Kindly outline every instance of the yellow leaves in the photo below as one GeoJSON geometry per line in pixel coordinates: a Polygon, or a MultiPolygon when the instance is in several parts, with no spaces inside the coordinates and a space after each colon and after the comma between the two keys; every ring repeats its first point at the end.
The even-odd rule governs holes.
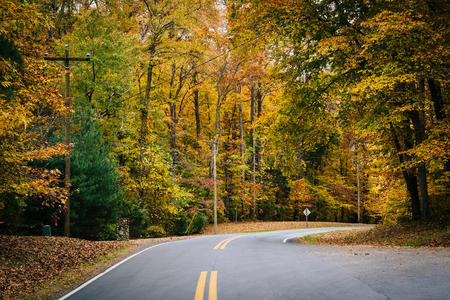
{"type": "Polygon", "coordinates": [[[7,38],[11,38],[12,36],[16,35],[15,41],[16,45],[24,49],[31,50],[35,45],[28,44],[27,38],[34,38],[32,39],[40,38],[46,33],[43,27],[47,28],[44,16],[40,12],[38,4],[32,4],[25,2],[20,2],[12,0],[4,0],[0,2],[0,10],[2,13],[2,26],[0,26],[0,34],[7,38]],[[20,36],[22,38],[16,38],[20,36]]]}
{"type": "Polygon", "coordinates": [[[57,186],[60,181],[61,173],[57,170],[35,169],[25,166],[24,166],[19,169],[23,176],[22,180],[8,183],[10,184],[5,188],[0,185],[0,192],[11,192],[28,197],[38,197],[57,204],[65,202],[68,196],[68,190],[57,186]]]}
{"type": "Polygon", "coordinates": [[[450,158],[450,139],[448,138],[450,135],[450,122],[440,122],[430,129],[427,139],[420,144],[409,150],[402,152],[416,158],[408,162],[409,163],[402,166],[407,168],[411,167],[416,166],[420,163],[425,162],[430,165],[431,169],[437,169],[443,170],[444,166],[443,161],[450,158]]]}
{"type": "Polygon", "coordinates": [[[9,91],[0,97],[0,173],[2,177],[0,184],[0,192],[10,192],[28,196],[37,196],[63,202],[66,197],[66,191],[58,186],[60,174],[56,170],[52,171],[30,167],[29,162],[36,159],[48,159],[65,153],[65,149],[62,145],[48,146],[41,143],[40,134],[48,130],[50,122],[54,122],[63,105],[55,89],[49,88],[50,83],[54,82],[55,78],[48,76],[48,68],[36,55],[46,44],[48,37],[46,30],[46,18],[40,13],[40,9],[37,5],[9,0],[0,1],[0,10],[2,14],[2,26],[0,26],[0,35],[9,42],[14,55],[0,60],[0,71],[2,79],[1,86],[9,91]]]}
{"type": "Polygon", "coordinates": [[[71,145],[70,144],[68,148],[65,144],[60,143],[52,146],[46,146],[33,150],[26,152],[23,157],[26,160],[33,160],[35,159],[40,160],[46,160],[56,156],[65,155],[68,153],[71,145]]]}
{"type": "Polygon", "coordinates": [[[315,199],[314,195],[310,191],[306,182],[305,179],[300,179],[293,181],[290,185],[291,191],[289,197],[291,201],[301,203],[301,206],[307,206],[311,207],[312,203],[315,199]]]}
{"type": "Polygon", "coordinates": [[[386,33],[391,34],[395,32],[407,32],[416,29],[427,28],[428,24],[423,21],[420,21],[421,16],[415,12],[407,9],[400,12],[393,12],[388,10],[384,10],[380,13],[374,17],[366,21],[361,23],[362,26],[369,28],[376,29],[380,33],[386,33]]]}
{"type": "Polygon", "coordinates": [[[4,106],[0,106],[0,137],[6,138],[6,136],[15,136],[19,134],[18,130],[19,131],[23,130],[27,121],[26,117],[27,113],[24,107],[20,106],[12,107],[14,106],[6,105],[4,106]]]}
{"type": "Polygon", "coordinates": [[[380,75],[375,75],[366,77],[361,80],[352,87],[349,91],[351,93],[362,97],[358,99],[365,98],[371,98],[377,96],[381,93],[388,93],[396,91],[398,89],[398,85],[402,83],[406,83],[415,82],[416,76],[415,74],[402,73],[401,70],[395,69],[395,66],[390,67],[388,64],[385,68],[385,73],[380,75]]]}
{"type": "Polygon", "coordinates": [[[1,85],[6,88],[12,87],[13,83],[9,81],[3,81],[2,80],[1,85]]]}
{"type": "Polygon", "coordinates": [[[322,39],[318,44],[317,47],[317,51],[322,55],[327,55],[337,50],[347,50],[351,48],[352,41],[352,37],[348,36],[338,35],[339,36],[334,36],[327,38],[322,39]]]}
{"type": "Polygon", "coordinates": [[[166,208],[168,213],[170,214],[174,214],[174,215],[179,213],[181,210],[181,209],[173,205],[167,205],[167,207],[166,208]]]}

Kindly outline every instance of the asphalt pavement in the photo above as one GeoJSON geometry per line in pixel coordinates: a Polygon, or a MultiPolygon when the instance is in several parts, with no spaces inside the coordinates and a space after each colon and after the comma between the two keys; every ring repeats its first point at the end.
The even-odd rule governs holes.
{"type": "Polygon", "coordinates": [[[349,229],[355,229],[360,227],[335,227],[277,231],[226,235],[206,236],[161,244],[149,248],[104,272],[60,299],[169,299],[196,300],[237,299],[254,300],[267,299],[450,299],[450,251],[446,249],[437,249],[423,254],[421,248],[404,253],[398,250],[375,248],[332,247],[301,245],[288,242],[293,238],[315,233],[349,229]]]}

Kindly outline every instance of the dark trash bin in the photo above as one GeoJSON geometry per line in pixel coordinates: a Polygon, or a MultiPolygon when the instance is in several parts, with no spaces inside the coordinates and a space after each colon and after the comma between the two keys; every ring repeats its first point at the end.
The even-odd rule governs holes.
{"type": "Polygon", "coordinates": [[[51,236],[51,226],[49,225],[44,225],[42,228],[43,237],[44,236],[51,236]]]}

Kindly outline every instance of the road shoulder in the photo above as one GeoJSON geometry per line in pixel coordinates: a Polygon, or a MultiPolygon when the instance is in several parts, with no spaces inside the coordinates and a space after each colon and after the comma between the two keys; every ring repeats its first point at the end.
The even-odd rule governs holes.
{"type": "Polygon", "coordinates": [[[300,249],[316,256],[323,261],[343,270],[351,276],[363,282],[376,291],[392,299],[446,299],[450,291],[450,267],[450,248],[416,248],[394,247],[356,246],[334,246],[312,245],[297,245],[300,249]]]}

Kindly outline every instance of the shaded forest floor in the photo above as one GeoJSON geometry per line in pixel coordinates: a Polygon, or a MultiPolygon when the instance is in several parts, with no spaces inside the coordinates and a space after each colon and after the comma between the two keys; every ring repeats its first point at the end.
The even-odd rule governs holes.
{"type": "Polygon", "coordinates": [[[124,241],[96,242],[72,238],[60,237],[18,236],[8,236],[0,235],[0,299],[7,299],[22,298],[26,296],[35,299],[44,299],[64,288],[68,289],[78,282],[86,279],[96,274],[103,269],[109,266],[109,263],[137,248],[138,244],[134,241],[124,241]]]}
{"type": "MultiPolygon", "coordinates": [[[[276,222],[268,221],[264,222],[260,221],[249,221],[245,222],[231,223],[233,222],[218,224],[218,234],[225,234],[247,232],[271,231],[278,230],[282,230],[297,229],[306,228],[306,222],[302,221],[286,221],[276,222]]],[[[308,228],[328,227],[351,226],[360,226],[365,224],[348,223],[326,222],[308,222],[308,228]]],[[[203,233],[204,235],[214,234],[214,227],[212,224],[208,224],[205,229],[203,233]]]]}
{"type": "Polygon", "coordinates": [[[371,229],[361,229],[349,231],[344,231],[324,233],[312,235],[297,239],[296,242],[302,243],[326,245],[361,245],[391,247],[450,247],[450,226],[441,224],[423,223],[409,223],[407,224],[400,224],[388,226],[386,225],[379,225],[371,229]]]}

